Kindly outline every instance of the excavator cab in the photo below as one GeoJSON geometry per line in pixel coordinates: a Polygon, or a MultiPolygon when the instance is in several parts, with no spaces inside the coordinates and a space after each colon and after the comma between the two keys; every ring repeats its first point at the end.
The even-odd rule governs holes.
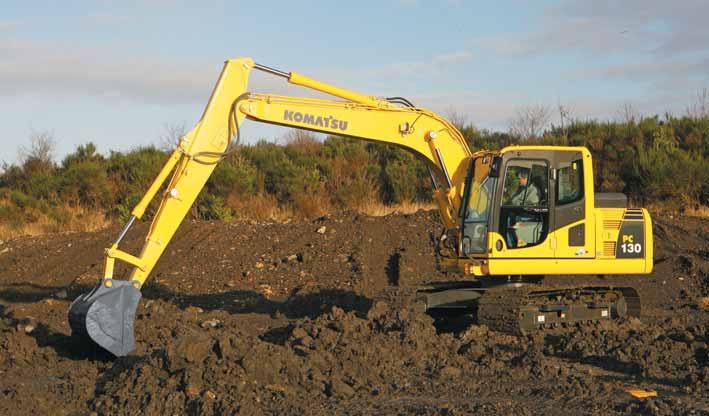
{"type": "MultiPolygon", "coordinates": [[[[461,243],[459,253],[460,257],[497,259],[508,258],[552,258],[557,256],[555,230],[575,222],[586,234],[585,229],[588,224],[585,214],[583,156],[582,148],[549,148],[515,147],[504,149],[497,153],[475,154],[471,161],[463,197],[465,212],[461,222],[461,243]]],[[[589,244],[588,254],[593,251],[589,244]]]]}
{"type": "Polygon", "coordinates": [[[622,204],[609,204],[608,194],[594,193],[592,162],[591,153],[585,147],[511,146],[496,152],[477,152],[471,157],[461,204],[463,208],[458,230],[459,242],[454,256],[442,260],[443,271],[460,271],[477,276],[588,274],[648,273],[652,270],[652,240],[649,214],[644,209],[631,209],[622,204]],[[628,248],[631,240],[641,246],[628,248]],[[625,234],[626,229],[634,231],[625,234]]]}
{"type": "MultiPolygon", "coordinates": [[[[555,221],[576,222],[585,220],[583,212],[582,190],[578,189],[582,183],[582,155],[578,148],[573,150],[537,150],[519,147],[514,150],[504,149],[498,153],[475,154],[471,161],[463,197],[465,212],[461,222],[461,243],[459,253],[460,257],[483,258],[521,257],[517,253],[528,253],[522,257],[531,258],[555,257],[555,250],[549,239],[555,221]],[[574,182],[576,189],[563,189],[564,195],[560,201],[549,200],[555,193],[554,187],[560,158],[576,160],[570,165],[579,176],[574,182]],[[576,215],[571,218],[562,218],[554,214],[567,210],[562,206],[569,203],[577,203],[577,207],[571,211],[576,215]]],[[[568,180],[563,184],[568,188],[568,180]]]]}

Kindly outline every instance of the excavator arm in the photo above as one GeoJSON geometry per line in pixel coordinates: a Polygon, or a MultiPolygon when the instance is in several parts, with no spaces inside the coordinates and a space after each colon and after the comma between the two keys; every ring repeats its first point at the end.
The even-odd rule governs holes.
{"type": "Polygon", "coordinates": [[[132,217],[115,242],[107,251],[104,276],[93,291],[77,298],[70,308],[69,319],[73,333],[89,336],[94,342],[118,356],[126,355],[134,349],[133,320],[140,297],[140,289],[144,283],[219,161],[234,148],[231,141],[239,136],[239,129],[245,119],[395,145],[413,152],[427,163],[434,183],[434,194],[445,228],[456,227],[470,151],[462,135],[450,122],[430,111],[414,107],[404,99],[383,99],[365,95],[318,81],[295,72],[287,73],[255,63],[249,58],[227,60],[210,99],[199,122],[180,142],[142,199],[132,211],[132,217]],[[254,68],[288,80],[287,82],[341,98],[334,100],[247,93],[249,76],[254,68]],[[136,256],[119,249],[119,244],[135,220],[141,218],[149,204],[170,178],[140,254],[136,256]],[[113,280],[115,260],[122,260],[134,267],[128,280],[113,280]]]}

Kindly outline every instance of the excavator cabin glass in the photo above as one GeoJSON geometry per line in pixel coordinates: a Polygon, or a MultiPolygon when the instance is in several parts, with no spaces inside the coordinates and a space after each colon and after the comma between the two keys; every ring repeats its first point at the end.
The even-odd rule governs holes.
{"type": "Polygon", "coordinates": [[[488,225],[497,178],[490,176],[490,171],[493,165],[493,157],[486,155],[473,159],[466,180],[464,199],[468,202],[464,205],[465,209],[462,222],[462,250],[465,255],[474,254],[484,254],[487,250],[487,243],[488,225]]]}
{"type": "Polygon", "coordinates": [[[548,175],[549,169],[547,161],[543,160],[523,159],[512,159],[507,164],[504,179],[504,187],[500,212],[500,233],[504,238],[509,249],[529,247],[539,244],[545,240],[549,227],[549,210],[547,198],[548,190],[548,175]]]}

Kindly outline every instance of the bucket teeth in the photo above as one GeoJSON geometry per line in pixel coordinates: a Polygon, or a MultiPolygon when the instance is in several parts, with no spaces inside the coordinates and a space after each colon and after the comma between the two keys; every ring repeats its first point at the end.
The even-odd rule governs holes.
{"type": "Polygon", "coordinates": [[[69,312],[69,322],[73,336],[88,337],[95,343],[118,357],[124,356],[135,350],[134,325],[134,319],[138,303],[141,297],[141,292],[128,281],[113,280],[111,287],[107,287],[103,282],[99,282],[89,293],[81,295],[72,303],[69,312]]]}

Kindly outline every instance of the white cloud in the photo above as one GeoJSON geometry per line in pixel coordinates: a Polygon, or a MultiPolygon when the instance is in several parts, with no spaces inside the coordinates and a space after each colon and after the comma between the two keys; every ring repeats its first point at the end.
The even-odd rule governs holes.
{"type": "Polygon", "coordinates": [[[709,14],[709,2],[702,0],[687,0],[671,2],[663,0],[629,0],[621,2],[603,1],[588,2],[580,0],[568,2],[559,8],[559,17],[582,17],[592,19],[596,21],[607,21],[628,30],[628,34],[633,34],[633,28],[639,28],[643,33],[654,35],[652,39],[646,39],[658,46],[652,51],[660,55],[675,55],[687,52],[701,52],[706,53],[709,42],[709,33],[706,29],[706,18],[709,14]]]}
{"type": "Polygon", "coordinates": [[[548,17],[540,24],[541,28],[528,32],[483,37],[471,39],[471,44],[476,47],[495,54],[510,57],[521,57],[536,56],[556,53],[573,54],[607,55],[611,53],[627,51],[648,51],[659,46],[660,34],[634,23],[621,23],[600,18],[584,16],[578,17],[548,17]]]}
{"type": "MultiPolygon", "coordinates": [[[[66,44],[18,40],[0,40],[0,90],[3,96],[16,95],[38,95],[51,94],[62,97],[98,97],[163,104],[206,102],[219,75],[222,62],[178,62],[162,59],[158,56],[133,55],[108,48],[92,48],[66,44]]],[[[255,76],[252,84],[255,90],[266,89],[275,92],[285,91],[282,79],[255,76]]]]}
{"type": "Polygon", "coordinates": [[[604,56],[614,52],[643,53],[668,56],[689,52],[707,53],[709,42],[709,33],[706,29],[706,18],[709,14],[709,2],[698,0],[671,2],[660,0],[597,1],[571,0],[545,8],[542,19],[534,23],[531,32],[476,38],[472,40],[473,45],[503,55],[537,55],[549,53],[582,53],[604,56]]]}
{"type": "MultiPolygon", "coordinates": [[[[419,0],[395,0],[400,5],[406,7],[417,7],[423,3],[419,0]]],[[[445,0],[443,1],[438,2],[443,4],[451,7],[461,7],[465,2],[465,0],[445,0]]]]}
{"type": "Polygon", "coordinates": [[[89,26],[93,26],[105,28],[105,27],[122,26],[130,23],[135,20],[135,18],[127,15],[102,12],[95,13],[91,13],[77,18],[82,24],[89,26]]]}
{"type": "Polygon", "coordinates": [[[210,71],[200,70],[178,65],[170,65],[155,58],[123,55],[107,49],[89,48],[72,45],[14,40],[2,40],[0,44],[0,52],[4,57],[0,67],[0,86],[4,94],[51,93],[71,96],[76,95],[102,96],[115,98],[138,99],[163,102],[191,100],[204,96],[204,91],[209,89],[210,71]]]}
{"type": "Polygon", "coordinates": [[[532,23],[530,32],[498,35],[472,39],[471,44],[477,49],[507,60],[518,59],[524,61],[536,56],[551,60],[561,58],[563,67],[558,75],[582,81],[591,77],[597,80],[618,81],[631,84],[652,86],[653,90],[646,93],[647,97],[662,96],[666,98],[673,97],[674,89],[681,88],[684,94],[709,82],[709,32],[706,28],[706,18],[709,14],[709,2],[702,0],[671,2],[660,0],[628,0],[620,2],[608,0],[589,1],[583,0],[572,0],[546,7],[538,21],[532,23]]]}
{"type": "Polygon", "coordinates": [[[463,64],[473,59],[473,53],[467,50],[460,50],[434,55],[427,59],[422,59],[392,63],[378,66],[359,69],[355,71],[359,76],[369,77],[381,79],[382,78],[403,77],[411,75],[428,75],[441,72],[453,65],[463,64]]]}
{"type": "Polygon", "coordinates": [[[615,78],[630,81],[657,81],[665,79],[687,78],[695,76],[699,76],[700,79],[709,77],[709,56],[705,57],[692,59],[688,58],[682,58],[652,61],[633,62],[613,65],[609,65],[598,68],[588,68],[577,71],[573,73],[574,77],[579,78],[586,78],[592,76],[606,78],[615,78]]]}
{"type": "Polygon", "coordinates": [[[28,22],[25,20],[14,19],[16,20],[0,20],[0,31],[7,30],[12,30],[26,26],[28,22]]]}

